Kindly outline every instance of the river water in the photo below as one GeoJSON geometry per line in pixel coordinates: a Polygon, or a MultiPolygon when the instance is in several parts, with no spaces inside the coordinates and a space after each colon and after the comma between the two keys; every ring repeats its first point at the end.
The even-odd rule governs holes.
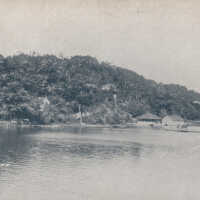
{"type": "Polygon", "coordinates": [[[89,128],[81,129],[77,127],[72,127],[61,130],[27,129],[10,130],[0,129],[0,200],[123,200],[200,200],[200,134],[168,132],[159,130],[143,129],[129,129],[89,128]]]}

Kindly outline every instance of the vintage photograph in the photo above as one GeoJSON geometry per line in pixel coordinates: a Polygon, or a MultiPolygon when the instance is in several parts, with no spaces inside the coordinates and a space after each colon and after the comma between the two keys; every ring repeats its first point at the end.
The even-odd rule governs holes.
{"type": "Polygon", "coordinates": [[[0,200],[200,200],[200,194],[200,73],[200,13],[200,1],[195,0],[60,0],[0,0],[0,200]]]}

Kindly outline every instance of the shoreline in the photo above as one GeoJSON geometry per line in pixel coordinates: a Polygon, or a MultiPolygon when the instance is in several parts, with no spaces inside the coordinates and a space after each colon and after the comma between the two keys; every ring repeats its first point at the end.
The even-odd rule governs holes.
{"type": "Polygon", "coordinates": [[[196,133],[200,133],[200,126],[189,126],[189,128],[184,130],[174,129],[169,129],[169,130],[164,127],[160,126],[142,126],[135,124],[137,123],[118,124],[91,124],[81,123],[83,124],[77,123],[68,123],[62,124],[64,123],[50,124],[19,124],[8,121],[5,121],[1,122],[0,120],[0,128],[6,128],[10,129],[21,128],[37,128],[60,129],[73,127],[76,128],[100,128],[119,129],[129,129],[133,128],[146,129],[163,130],[167,132],[173,132],[171,131],[178,132],[196,133]]]}
{"type": "Polygon", "coordinates": [[[130,127],[134,128],[139,127],[135,124],[128,124],[130,123],[124,124],[91,124],[81,123],[83,124],[77,123],[66,123],[48,124],[19,124],[8,121],[3,121],[5,122],[0,122],[0,127],[33,127],[50,128],[56,128],[73,127],[80,127],[85,128],[89,127],[100,128],[132,128],[130,127]]]}

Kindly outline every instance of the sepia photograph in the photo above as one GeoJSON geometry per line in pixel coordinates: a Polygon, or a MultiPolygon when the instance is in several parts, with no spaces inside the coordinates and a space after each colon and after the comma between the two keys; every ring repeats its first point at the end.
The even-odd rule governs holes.
{"type": "Polygon", "coordinates": [[[196,0],[0,0],[0,200],[200,200],[200,53],[200,1],[196,0]]]}

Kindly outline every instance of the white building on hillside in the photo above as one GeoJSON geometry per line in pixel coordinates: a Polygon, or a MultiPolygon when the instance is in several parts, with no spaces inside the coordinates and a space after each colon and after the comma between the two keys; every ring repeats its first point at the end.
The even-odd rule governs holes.
{"type": "Polygon", "coordinates": [[[46,106],[50,104],[50,102],[47,97],[39,97],[39,99],[41,102],[40,107],[40,111],[42,111],[43,112],[46,106]]]}

